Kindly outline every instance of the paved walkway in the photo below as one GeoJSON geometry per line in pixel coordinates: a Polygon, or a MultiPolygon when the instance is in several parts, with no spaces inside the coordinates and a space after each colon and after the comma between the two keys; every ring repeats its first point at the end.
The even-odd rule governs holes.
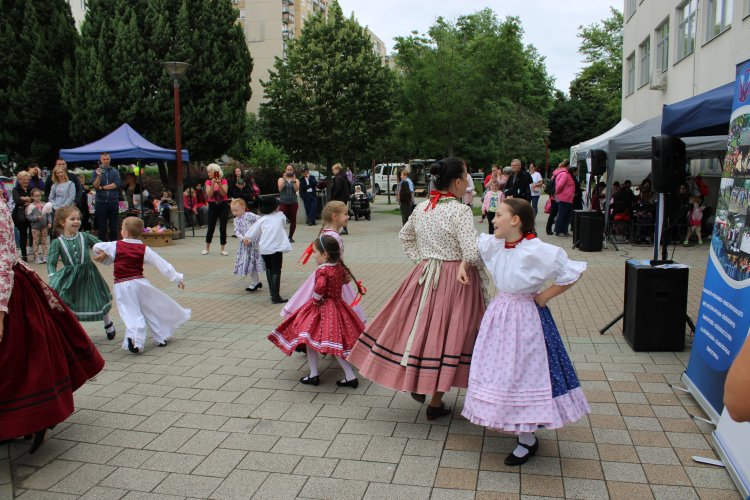
{"type": "MultiPolygon", "coordinates": [[[[593,410],[589,418],[557,431],[541,430],[539,456],[520,468],[507,468],[501,461],[513,447],[514,439],[467,423],[456,410],[450,419],[427,422],[423,408],[411,399],[363,380],[356,391],[335,386],[341,370],[331,359],[322,360],[322,385],[313,388],[296,382],[306,372],[304,356],[285,357],[264,338],[279,321],[279,306],[271,306],[266,288],[252,295],[244,291],[245,284],[231,275],[234,257],[221,257],[216,245],[209,256],[200,256],[203,231],[158,251],[187,276],[185,292],[147,270],[149,279],[193,310],[193,318],[167,347],[132,355],[120,349],[123,327],[117,315],[118,341],[108,343],[99,324],[85,325],[107,362],[104,372],[75,393],[76,413],[53,431],[51,439],[33,457],[27,454],[27,441],[0,447],[0,498],[11,498],[9,456],[15,495],[23,500],[68,498],[137,499],[193,498],[490,499],[546,497],[589,498],[740,498],[726,471],[693,462],[693,454],[715,458],[709,443],[710,425],[696,424],[688,414],[703,415],[692,396],[672,389],[687,364],[689,350],[677,353],[635,353],[622,338],[621,322],[603,336],[597,330],[622,310],[624,262],[627,258],[650,258],[651,248],[623,246],[594,254],[568,250],[573,258],[589,261],[589,269],[580,283],[550,304],[593,410]]],[[[412,266],[397,243],[400,216],[376,214],[371,222],[351,222],[346,242],[346,262],[370,290],[363,303],[372,318],[412,266]]],[[[282,296],[289,297],[313,269],[295,262],[317,230],[302,224],[294,238],[298,241],[284,261],[282,296]]],[[[675,249],[674,258],[690,265],[689,315],[696,318],[707,257],[707,246],[675,249]]],[[[457,409],[462,408],[464,390],[447,393],[445,402],[457,409]]],[[[542,236],[555,244],[569,245],[571,240],[542,236]]],[[[230,238],[228,249],[233,254],[238,240],[230,238]]]]}

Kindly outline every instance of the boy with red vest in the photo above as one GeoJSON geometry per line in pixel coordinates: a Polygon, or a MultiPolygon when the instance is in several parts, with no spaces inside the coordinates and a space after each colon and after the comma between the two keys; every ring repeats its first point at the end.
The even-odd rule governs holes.
{"type": "Polygon", "coordinates": [[[165,346],[175,330],[190,319],[191,311],[180,306],[170,297],[156,288],[144,277],[143,270],[144,263],[154,265],[164,277],[175,283],[180,289],[184,289],[183,274],[176,272],[173,266],[144,244],[140,239],[144,226],[143,221],[136,217],[128,217],[123,220],[121,234],[123,239],[119,241],[94,244],[95,260],[107,264],[114,264],[114,281],[113,294],[120,315],[126,327],[123,348],[138,354],[143,348],[146,340],[148,327],[157,346],[165,346]]]}

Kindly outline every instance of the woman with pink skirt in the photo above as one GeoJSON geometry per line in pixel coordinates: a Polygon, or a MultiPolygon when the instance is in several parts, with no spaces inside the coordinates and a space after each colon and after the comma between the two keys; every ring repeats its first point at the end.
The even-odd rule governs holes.
{"type": "Polygon", "coordinates": [[[429,199],[419,204],[401,230],[399,236],[407,256],[419,262],[368,327],[368,331],[361,335],[347,360],[359,368],[361,375],[392,390],[411,392],[415,401],[424,402],[426,393],[433,395],[425,413],[429,421],[450,414],[451,410],[442,403],[443,394],[453,387],[466,388],[475,340],[485,307],[480,277],[477,268],[481,261],[477,246],[477,235],[471,209],[460,201],[467,188],[467,173],[464,161],[457,158],[447,158],[432,165],[431,178],[434,188],[429,199]]]}

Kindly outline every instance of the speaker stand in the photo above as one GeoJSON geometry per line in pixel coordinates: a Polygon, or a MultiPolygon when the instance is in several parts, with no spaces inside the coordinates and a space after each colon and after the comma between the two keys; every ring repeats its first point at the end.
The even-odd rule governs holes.
{"type": "MultiPolygon", "coordinates": [[[[624,312],[621,312],[607,324],[598,331],[602,335],[624,317],[624,312]]],[[[691,318],[686,314],[686,321],[688,326],[694,335],[695,333],[695,325],[691,318]]]]}

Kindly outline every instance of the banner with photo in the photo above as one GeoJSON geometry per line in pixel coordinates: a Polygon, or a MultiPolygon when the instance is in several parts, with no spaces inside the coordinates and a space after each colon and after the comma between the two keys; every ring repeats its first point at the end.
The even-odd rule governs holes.
{"type": "Polygon", "coordinates": [[[750,481],[750,454],[744,448],[750,441],[750,424],[731,424],[726,415],[722,417],[724,384],[728,370],[747,338],[750,326],[750,207],[747,196],[750,191],[750,60],[737,65],[737,75],[728,135],[727,153],[724,162],[716,215],[694,340],[688,365],[683,379],[710,418],[718,424],[714,436],[725,464],[740,488],[746,492],[750,481]]]}

